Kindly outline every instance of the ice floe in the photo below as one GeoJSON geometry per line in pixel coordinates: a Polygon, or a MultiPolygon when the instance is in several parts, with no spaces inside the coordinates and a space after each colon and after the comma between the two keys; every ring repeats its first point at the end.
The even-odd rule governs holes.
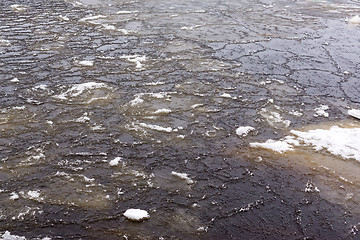
{"type": "Polygon", "coordinates": [[[94,65],[94,61],[87,60],[81,60],[83,61],[78,61],[75,63],[81,66],[88,67],[90,67],[94,65]]]}
{"type": "Polygon", "coordinates": [[[12,200],[16,200],[19,199],[19,195],[15,192],[12,192],[10,196],[11,201],[12,200]]]}
{"type": "Polygon", "coordinates": [[[128,219],[132,221],[142,221],[150,218],[150,217],[149,213],[145,210],[137,209],[129,209],[125,211],[124,216],[128,219]]]}
{"type": "Polygon", "coordinates": [[[102,88],[109,88],[106,84],[102,83],[90,82],[86,82],[88,83],[76,84],[74,85],[69,89],[63,93],[54,96],[54,98],[65,100],[66,100],[71,97],[76,97],[80,95],[85,91],[93,89],[102,88]]]}
{"type": "Polygon", "coordinates": [[[275,128],[280,128],[280,129],[289,127],[291,123],[291,121],[289,120],[285,120],[278,111],[281,111],[280,107],[279,107],[275,105],[274,108],[275,110],[270,109],[266,108],[262,108],[260,112],[260,115],[264,117],[269,124],[271,126],[275,128]]]}
{"type": "Polygon", "coordinates": [[[152,113],[155,114],[167,114],[173,112],[169,109],[159,109],[154,112],[152,113]]]}
{"type": "Polygon", "coordinates": [[[4,231],[6,232],[2,235],[0,235],[2,240],[25,240],[27,239],[23,236],[12,235],[9,231],[4,231]]]}
{"type": "Polygon", "coordinates": [[[348,18],[348,22],[354,24],[360,24],[360,16],[358,15],[357,15],[353,17],[349,19],[348,18]]]}
{"type": "Polygon", "coordinates": [[[124,55],[119,58],[124,59],[128,61],[136,64],[135,68],[139,70],[143,69],[143,64],[142,64],[145,60],[146,62],[146,56],[132,55],[124,55]]]}
{"type": "Polygon", "coordinates": [[[255,130],[256,129],[250,126],[241,126],[242,127],[238,127],[236,130],[236,134],[240,137],[244,137],[248,135],[249,132],[250,134],[250,132],[255,130]]]}
{"type": "Polygon", "coordinates": [[[180,173],[173,171],[172,171],[171,175],[172,173],[172,175],[177,177],[183,180],[186,180],[184,181],[188,184],[192,184],[195,182],[187,175],[189,174],[184,173],[180,173]]]}
{"type": "Polygon", "coordinates": [[[152,130],[156,130],[157,131],[171,133],[169,132],[175,131],[170,127],[164,127],[156,125],[149,124],[143,123],[139,123],[139,127],[140,126],[144,128],[147,128],[152,130]]]}
{"type": "Polygon", "coordinates": [[[332,154],[341,157],[345,159],[354,159],[360,162],[360,128],[345,128],[337,126],[333,126],[329,129],[317,129],[306,131],[300,131],[294,130],[290,131],[293,136],[288,136],[277,141],[270,139],[263,143],[250,143],[250,147],[258,147],[267,149],[283,153],[294,150],[294,147],[299,146],[307,146],[312,148],[317,151],[326,150],[332,154]]]}
{"type": "Polygon", "coordinates": [[[353,117],[359,119],[360,119],[360,110],[354,109],[352,109],[348,111],[348,114],[353,117]]]}
{"type": "Polygon", "coordinates": [[[109,161],[109,165],[112,166],[117,166],[120,162],[121,160],[122,162],[122,158],[121,157],[117,157],[113,159],[114,160],[109,161]]]}
{"type": "Polygon", "coordinates": [[[315,112],[314,116],[317,117],[329,117],[329,113],[328,113],[325,111],[329,109],[330,108],[326,105],[321,105],[320,107],[316,108],[315,107],[315,112]]]}
{"type": "Polygon", "coordinates": [[[10,6],[12,10],[22,12],[26,11],[28,8],[28,6],[16,4],[14,4],[10,6]]]}

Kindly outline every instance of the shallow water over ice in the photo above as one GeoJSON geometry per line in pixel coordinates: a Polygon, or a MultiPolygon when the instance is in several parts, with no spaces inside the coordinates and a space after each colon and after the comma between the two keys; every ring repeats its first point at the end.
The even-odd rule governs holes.
{"type": "Polygon", "coordinates": [[[0,236],[31,239],[309,239],[356,239],[359,235],[359,184],[360,162],[325,149],[317,151],[309,144],[296,145],[292,130],[305,132],[314,129],[328,129],[333,126],[356,128],[360,121],[348,115],[349,109],[360,109],[359,84],[359,25],[350,20],[360,13],[357,1],[276,1],[268,0],[246,1],[184,1],[60,0],[40,1],[26,0],[15,3],[3,0],[0,4],[0,199],[0,236]],[[280,153],[252,146],[251,143],[263,143],[270,139],[281,141],[287,137],[294,149],[280,153]],[[150,218],[142,223],[128,221],[123,214],[127,209],[142,209],[149,213],[150,218]]]}

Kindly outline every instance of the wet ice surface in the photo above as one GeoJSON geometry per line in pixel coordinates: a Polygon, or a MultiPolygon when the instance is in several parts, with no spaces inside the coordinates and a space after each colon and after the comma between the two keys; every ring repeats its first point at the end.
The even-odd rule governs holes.
{"type": "MultiPolygon", "coordinates": [[[[29,1],[0,1],[0,130],[0,235],[21,239],[69,238],[98,239],[235,239],[240,238],[283,239],[300,239],[305,238],[326,239],[359,238],[360,166],[358,161],[331,154],[331,150],[300,146],[293,151],[279,153],[251,147],[249,143],[263,143],[270,139],[276,142],[290,135],[292,130],[304,132],[338,126],[347,129],[358,128],[357,112],[360,108],[359,81],[360,28],[357,22],[360,7],[356,1],[273,1],[269,0],[247,1],[123,1],[119,0],[29,1]],[[140,223],[128,222],[123,215],[127,209],[145,209],[152,218],[140,223]]],[[[295,144],[293,139],[287,139],[288,143],[295,144]]]]}

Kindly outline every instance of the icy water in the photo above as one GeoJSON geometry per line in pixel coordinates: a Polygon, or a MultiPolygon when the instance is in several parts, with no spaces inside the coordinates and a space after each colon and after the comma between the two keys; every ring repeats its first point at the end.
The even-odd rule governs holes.
{"type": "Polygon", "coordinates": [[[9,239],[360,239],[360,148],[358,144],[360,121],[348,115],[348,109],[360,109],[360,24],[349,20],[360,13],[359,1],[332,1],[302,0],[288,1],[254,0],[165,1],[155,0],[138,1],[106,0],[2,0],[0,7],[0,238],[9,239]],[[313,129],[337,130],[334,136],[323,132],[317,134],[327,136],[321,141],[347,143],[336,148],[325,146],[316,148],[303,135],[313,129]],[[122,215],[131,208],[147,210],[151,218],[142,222],[131,222],[122,215]],[[270,139],[282,146],[286,145],[292,149],[275,151],[263,146],[270,139]]]}

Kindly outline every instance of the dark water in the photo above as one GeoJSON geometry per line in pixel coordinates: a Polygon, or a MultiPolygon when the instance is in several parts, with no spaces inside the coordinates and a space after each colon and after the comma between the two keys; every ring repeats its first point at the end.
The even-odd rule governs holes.
{"type": "Polygon", "coordinates": [[[345,113],[350,108],[359,108],[360,72],[360,27],[345,20],[359,14],[360,6],[356,1],[189,1],[123,1],[119,0],[43,1],[16,1],[5,0],[0,3],[0,233],[7,231],[27,239],[184,239],[357,239],[360,226],[359,162],[307,149],[281,155],[273,152],[249,147],[249,143],[284,137],[293,129],[339,125],[355,127],[360,124],[345,113]],[[140,223],[126,220],[123,214],[128,208],[140,208],[149,211],[150,219],[140,223]],[[251,126],[256,128],[245,137],[236,136],[238,126],[251,126]],[[321,105],[328,106],[328,115],[313,116],[321,105]],[[186,173],[192,181],[177,177],[171,172],[186,173]],[[119,163],[113,167],[110,162],[118,157],[119,163]]]}

